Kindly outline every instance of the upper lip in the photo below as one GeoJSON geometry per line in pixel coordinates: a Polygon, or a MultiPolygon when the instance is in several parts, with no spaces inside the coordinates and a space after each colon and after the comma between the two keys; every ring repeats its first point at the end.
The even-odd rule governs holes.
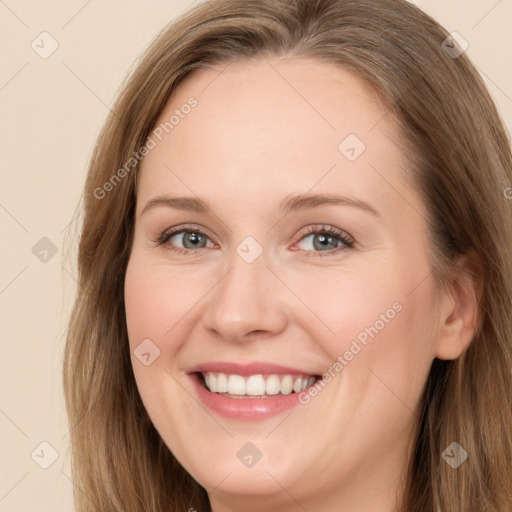
{"type": "Polygon", "coordinates": [[[288,367],[267,362],[253,362],[245,364],[238,364],[230,362],[206,362],[193,367],[186,372],[189,373],[196,373],[200,372],[204,373],[208,372],[223,373],[231,375],[235,375],[246,376],[264,374],[276,374],[299,375],[307,375],[311,376],[318,375],[317,373],[298,368],[288,367]]]}

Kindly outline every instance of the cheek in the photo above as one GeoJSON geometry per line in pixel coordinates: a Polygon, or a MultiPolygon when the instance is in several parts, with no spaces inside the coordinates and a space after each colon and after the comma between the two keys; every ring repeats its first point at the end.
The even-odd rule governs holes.
{"type": "Polygon", "coordinates": [[[172,343],[172,332],[193,308],[194,304],[200,299],[201,294],[193,277],[190,272],[185,272],[162,265],[153,265],[141,261],[136,254],[128,264],[125,281],[125,302],[127,326],[131,343],[148,338],[158,340],[166,339],[166,344],[172,343]]]}
{"type": "MultiPolygon", "coordinates": [[[[293,321],[299,323],[305,331],[314,332],[316,341],[325,345],[325,349],[333,358],[342,351],[349,349],[352,341],[356,339],[361,346],[369,346],[371,340],[388,338],[386,343],[388,347],[396,349],[402,345],[411,350],[419,332],[427,339],[432,330],[427,327],[432,324],[432,287],[429,281],[417,286],[425,274],[422,269],[392,264],[388,262],[358,267],[341,264],[339,269],[318,269],[310,272],[291,270],[281,273],[285,282],[293,284],[294,297],[289,295],[293,321]],[[393,331],[394,336],[383,336],[393,331]]],[[[290,305],[282,305],[289,310],[290,305]]]]}
{"type": "Polygon", "coordinates": [[[410,263],[396,258],[393,265],[386,264],[369,266],[363,269],[346,267],[343,272],[327,271],[309,276],[295,276],[297,286],[295,290],[304,300],[314,314],[297,315],[293,318],[301,325],[303,330],[309,331],[331,360],[330,375],[343,375],[342,379],[333,379],[343,396],[339,397],[340,402],[354,400],[354,408],[364,394],[368,400],[373,393],[376,408],[380,408],[385,402],[385,393],[390,393],[389,398],[395,401],[394,393],[412,409],[416,406],[435,354],[436,339],[434,310],[433,306],[434,290],[432,280],[424,277],[428,274],[428,266],[410,263]]]}
{"type": "Polygon", "coordinates": [[[131,357],[136,384],[143,403],[155,427],[166,441],[180,460],[187,460],[184,449],[188,444],[187,440],[188,430],[181,427],[189,422],[188,418],[202,414],[196,402],[190,398],[178,381],[177,355],[187,338],[182,330],[194,305],[200,297],[199,290],[190,284],[189,274],[147,261],[138,251],[134,251],[127,268],[125,279],[125,307],[131,357]],[[138,359],[137,352],[142,343],[146,343],[144,351],[150,353],[151,362],[147,365],[138,359]],[[158,355],[154,358],[154,350],[158,350],[158,355]]]}
{"type": "Polygon", "coordinates": [[[127,268],[125,279],[125,299],[126,319],[132,364],[137,385],[146,408],[154,420],[167,414],[162,408],[161,396],[166,396],[176,402],[180,402],[179,390],[170,376],[175,370],[172,363],[176,361],[175,356],[185,341],[180,334],[180,329],[185,322],[193,304],[198,300],[197,291],[187,283],[184,275],[158,264],[154,265],[149,264],[135,250],[127,268]]]}

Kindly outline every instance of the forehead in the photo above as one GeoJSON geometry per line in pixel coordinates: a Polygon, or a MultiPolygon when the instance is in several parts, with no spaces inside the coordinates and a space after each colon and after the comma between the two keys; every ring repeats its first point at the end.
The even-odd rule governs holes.
{"type": "MultiPolygon", "coordinates": [[[[247,199],[256,197],[281,198],[291,193],[338,191],[370,196],[375,200],[396,201],[396,190],[404,188],[405,159],[393,141],[398,137],[398,128],[392,116],[357,76],[339,66],[314,60],[271,58],[219,64],[213,69],[198,69],[183,81],[165,106],[155,127],[160,136],[151,135],[157,144],[144,159],[138,193],[139,199],[165,193],[194,194],[206,199],[234,202],[238,196],[242,206],[247,199]]],[[[407,195],[412,192],[404,189],[401,193],[407,195]]]]}

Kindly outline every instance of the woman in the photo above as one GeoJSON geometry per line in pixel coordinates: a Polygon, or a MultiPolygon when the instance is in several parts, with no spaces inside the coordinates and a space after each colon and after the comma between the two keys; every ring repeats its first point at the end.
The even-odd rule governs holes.
{"type": "Polygon", "coordinates": [[[80,289],[70,323],[64,363],[64,384],[70,424],[76,502],[78,511],[265,510],[335,510],[397,512],[512,510],[512,373],[512,323],[511,202],[506,198],[512,179],[512,158],[504,126],[489,95],[458,41],[418,8],[400,0],[259,0],[255,2],[216,0],[201,4],[161,32],[127,81],[100,136],[91,161],[84,196],[85,214],[79,249],[80,289]]]}

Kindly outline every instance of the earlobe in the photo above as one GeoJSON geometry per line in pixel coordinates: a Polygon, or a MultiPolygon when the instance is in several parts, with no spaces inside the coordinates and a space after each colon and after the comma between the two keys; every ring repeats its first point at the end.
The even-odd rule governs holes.
{"type": "Polygon", "coordinates": [[[483,293],[483,285],[481,267],[475,264],[475,260],[466,256],[457,265],[458,270],[448,290],[442,300],[445,301],[441,309],[440,328],[436,353],[437,359],[452,360],[461,356],[471,343],[478,330],[481,318],[481,312],[480,305],[483,293]]]}

